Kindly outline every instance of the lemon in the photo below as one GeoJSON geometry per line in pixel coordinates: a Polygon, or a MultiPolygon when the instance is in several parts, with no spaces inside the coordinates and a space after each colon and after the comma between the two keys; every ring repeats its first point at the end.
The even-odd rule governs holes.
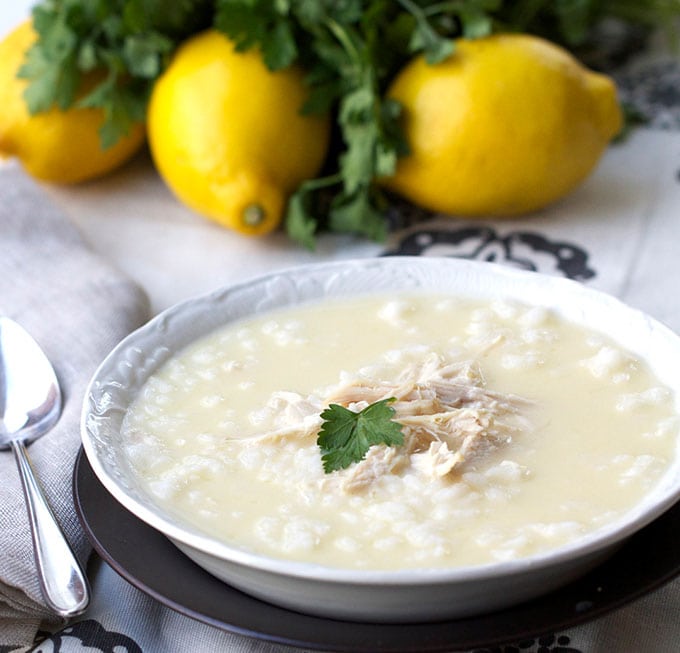
{"type": "Polygon", "coordinates": [[[27,172],[37,179],[55,183],[76,183],[103,175],[119,166],[139,150],[145,139],[143,124],[136,125],[132,131],[113,146],[104,150],[101,146],[98,131],[104,120],[103,110],[90,108],[53,109],[30,116],[22,95],[28,82],[15,76],[23,61],[24,55],[37,38],[31,21],[27,20],[14,29],[0,44],[0,156],[7,158],[17,157],[27,172]]]}
{"type": "Polygon", "coordinates": [[[324,160],[328,146],[330,127],[328,117],[302,115],[301,110],[308,93],[301,70],[293,66],[273,73],[265,67],[259,51],[237,52],[229,38],[214,30],[207,30],[192,37],[179,48],[169,66],[156,83],[151,96],[148,114],[149,143],[156,167],[167,185],[184,204],[213,221],[246,235],[259,235],[269,232],[280,224],[288,197],[303,181],[316,175],[324,160]]]}
{"type": "Polygon", "coordinates": [[[593,170],[610,140],[621,130],[622,117],[614,84],[610,78],[586,69],[567,51],[543,39],[529,35],[505,34],[474,40],[459,40],[454,54],[439,65],[428,65],[422,57],[412,61],[396,76],[386,94],[404,105],[404,128],[411,152],[399,161],[395,176],[384,180],[386,186],[422,207],[448,214],[468,216],[508,216],[530,212],[546,206],[569,193],[593,170]]]}

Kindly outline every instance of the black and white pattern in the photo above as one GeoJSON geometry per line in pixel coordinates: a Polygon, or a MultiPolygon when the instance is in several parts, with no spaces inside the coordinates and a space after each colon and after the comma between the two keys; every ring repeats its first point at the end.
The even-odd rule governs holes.
{"type": "Polygon", "coordinates": [[[522,269],[560,276],[581,281],[586,281],[594,277],[596,273],[589,265],[586,249],[572,243],[551,240],[542,234],[528,231],[511,231],[506,234],[500,234],[495,228],[488,226],[473,226],[455,227],[424,225],[422,229],[416,230],[400,238],[397,244],[388,251],[385,255],[445,256],[499,263],[522,269]]]}
{"type": "Polygon", "coordinates": [[[539,638],[526,640],[513,645],[504,645],[492,648],[476,649],[471,653],[583,653],[580,649],[574,648],[570,645],[571,641],[570,637],[566,635],[562,635],[550,634],[539,638]]]}
{"type": "Polygon", "coordinates": [[[29,653],[77,653],[81,651],[89,653],[143,653],[141,647],[130,637],[121,633],[106,630],[101,624],[94,620],[88,619],[70,625],[55,634],[39,635],[39,643],[29,653]]]}

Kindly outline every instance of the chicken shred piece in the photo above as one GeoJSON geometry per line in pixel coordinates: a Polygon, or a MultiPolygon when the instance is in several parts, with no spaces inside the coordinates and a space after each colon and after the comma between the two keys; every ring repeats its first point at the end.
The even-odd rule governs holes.
{"type": "Polygon", "coordinates": [[[381,445],[371,447],[363,460],[344,471],[345,473],[339,475],[341,489],[348,493],[356,492],[370,486],[376,479],[387,474],[395,473],[409,464],[409,457],[397,448],[381,445]]]}
{"type": "Polygon", "coordinates": [[[414,467],[423,473],[431,477],[438,477],[445,476],[450,473],[457,464],[464,460],[460,452],[452,452],[448,447],[447,442],[437,441],[432,441],[427,451],[423,453],[414,453],[412,456],[412,463],[414,467]]]}
{"type": "Polygon", "coordinates": [[[516,395],[499,393],[486,388],[481,370],[475,362],[446,362],[434,351],[418,363],[408,366],[393,383],[363,377],[349,380],[331,389],[326,397],[304,396],[290,392],[275,393],[268,406],[279,416],[276,429],[248,441],[269,441],[316,436],[322,425],[320,412],[331,403],[340,404],[356,412],[377,401],[393,397],[394,419],[403,426],[404,444],[398,448],[381,445],[371,447],[363,460],[330,475],[323,482],[338,485],[345,492],[363,491],[381,477],[410,467],[432,479],[443,477],[460,470],[467,464],[510,441],[531,425],[526,413],[532,402],[516,395]]]}

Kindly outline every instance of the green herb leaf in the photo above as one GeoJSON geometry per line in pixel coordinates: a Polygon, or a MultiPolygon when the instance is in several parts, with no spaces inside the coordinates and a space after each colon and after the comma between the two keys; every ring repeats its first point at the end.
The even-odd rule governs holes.
{"type": "Polygon", "coordinates": [[[389,398],[371,404],[358,413],[352,411],[338,404],[332,404],[320,414],[324,422],[317,438],[317,443],[321,450],[324,469],[326,473],[346,468],[353,463],[363,459],[371,446],[381,444],[392,446],[403,444],[402,426],[393,420],[395,411],[389,404],[394,402],[395,398],[389,398]]]}
{"type": "Polygon", "coordinates": [[[126,37],[123,43],[122,57],[125,64],[125,68],[132,76],[152,80],[158,77],[164,68],[164,57],[172,51],[173,45],[171,40],[154,31],[143,35],[133,35],[126,37]]]}
{"type": "Polygon", "coordinates": [[[292,64],[296,60],[298,53],[295,38],[292,27],[288,21],[280,20],[273,25],[269,39],[263,44],[262,51],[264,61],[266,66],[272,70],[277,70],[285,68],[292,64]]]}
{"type": "Polygon", "coordinates": [[[63,17],[52,18],[47,10],[37,6],[34,12],[34,25],[40,39],[28,50],[24,63],[18,71],[18,77],[30,80],[36,80],[34,84],[29,83],[24,95],[29,111],[33,113],[46,110],[56,105],[63,109],[68,108],[74,100],[80,77],[77,68],[77,36],[63,17]]]}
{"type": "Polygon", "coordinates": [[[50,109],[55,104],[62,108],[66,108],[72,103],[79,78],[75,60],[71,58],[65,59],[56,64],[46,56],[42,48],[37,44],[30,48],[26,56],[25,61],[18,71],[18,76],[25,79],[36,80],[28,84],[24,93],[24,98],[30,113],[36,113],[50,109]]]}
{"type": "Polygon", "coordinates": [[[440,62],[447,58],[454,50],[454,44],[452,40],[442,38],[426,23],[418,23],[416,28],[413,32],[409,44],[409,51],[414,52],[423,51],[427,63],[432,65],[440,62]]]}
{"type": "Polygon", "coordinates": [[[362,86],[347,96],[341,106],[339,120],[342,126],[343,135],[346,145],[346,151],[340,156],[340,164],[343,177],[345,191],[349,194],[353,194],[373,176],[374,168],[374,154],[379,136],[379,126],[373,118],[373,109],[377,99],[369,86],[362,86]]]}
{"type": "Polygon", "coordinates": [[[77,105],[102,109],[105,117],[100,133],[103,147],[110,146],[129,131],[131,125],[144,119],[146,105],[153,82],[162,72],[174,48],[187,36],[207,26],[213,17],[213,2],[209,0],[182,0],[173,4],[161,0],[42,0],[32,10],[32,19],[38,38],[26,55],[17,76],[29,80],[24,96],[29,112],[35,114],[56,106],[65,110],[77,105]],[[101,72],[101,81],[95,83],[92,76],[86,97],[81,84],[84,73],[101,72]]]}
{"type": "Polygon", "coordinates": [[[268,0],[217,0],[214,26],[231,38],[239,51],[245,51],[253,47],[259,47],[265,64],[271,70],[283,69],[293,63],[299,55],[295,35],[294,24],[289,17],[290,3],[283,0],[275,2],[268,0]]]}
{"type": "Polygon", "coordinates": [[[462,25],[463,36],[470,39],[481,38],[487,36],[492,33],[493,23],[491,18],[485,11],[475,8],[471,8],[470,10],[462,11],[460,16],[462,25]]]}
{"type": "Polygon", "coordinates": [[[289,199],[285,216],[285,224],[286,230],[290,238],[310,250],[315,250],[315,235],[318,225],[318,220],[312,216],[307,207],[308,197],[308,193],[303,184],[289,199]]]}
{"type": "Polygon", "coordinates": [[[387,236],[387,227],[383,212],[379,206],[377,191],[369,186],[362,186],[357,191],[350,195],[343,193],[338,193],[334,199],[328,218],[330,231],[361,234],[374,241],[383,242],[387,236]]]}

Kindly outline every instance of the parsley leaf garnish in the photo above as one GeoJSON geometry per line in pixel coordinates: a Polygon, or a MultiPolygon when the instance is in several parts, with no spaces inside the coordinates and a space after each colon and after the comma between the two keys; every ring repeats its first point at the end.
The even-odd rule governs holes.
{"type": "Polygon", "coordinates": [[[317,438],[317,443],[321,450],[324,470],[327,473],[345,468],[363,459],[371,446],[381,444],[392,446],[403,444],[402,426],[393,420],[395,411],[389,404],[395,401],[394,397],[372,403],[357,413],[337,404],[332,404],[320,414],[324,422],[317,438]]]}

